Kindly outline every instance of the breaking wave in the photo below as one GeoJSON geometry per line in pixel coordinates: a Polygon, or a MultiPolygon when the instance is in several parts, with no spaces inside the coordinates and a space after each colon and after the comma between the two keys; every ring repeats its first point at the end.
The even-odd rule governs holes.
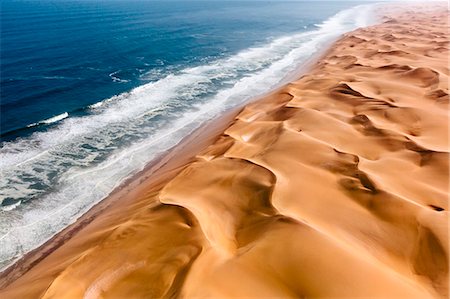
{"type": "Polygon", "coordinates": [[[66,112],[63,113],[44,120],[40,121],[39,122],[28,125],[27,127],[32,127],[37,126],[43,124],[50,124],[55,123],[68,117],[70,115],[66,112]]]}

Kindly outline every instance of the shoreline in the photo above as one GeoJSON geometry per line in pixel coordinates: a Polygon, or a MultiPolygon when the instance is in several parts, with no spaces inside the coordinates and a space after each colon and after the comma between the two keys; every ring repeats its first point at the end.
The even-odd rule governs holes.
{"type": "MultiPolygon", "coordinates": [[[[286,83],[283,81],[279,86],[272,90],[255,97],[244,103],[227,111],[222,115],[209,120],[194,131],[192,135],[184,137],[178,144],[167,150],[159,156],[150,162],[141,170],[126,179],[115,188],[107,196],[90,208],[83,214],[68,226],[38,247],[29,252],[4,269],[0,271],[0,288],[6,287],[13,281],[31,269],[38,263],[69,240],[81,230],[88,225],[106,210],[128,195],[133,190],[157,188],[157,185],[168,181],[174,177],[193,161],[196,155],[210,145],[222,135],[224,130],[234,122],[235,118],[246,105],[255,102],[279,91],[286,83]],[[158,176],[161,176],[166,179],[153,179],[158,176]],[[199,141],[201,141],[197,144],[193,144],[199,141]]],[[[299,77],[313,67],[315,63],[319,62],[321,57],[325,56],[329,49],[325,48],[324,50],[312,55],[309,59],[292,74],[288,78],[299,77]]],[[[341,37],[338,38],[326,44],[332,44],[341,37]]]]}
{"type": "MultiPolygon", "coordinates": [[[[277,88],[263,95],[244,103],[240,107],[228,111],[226,114],[216,119],[211,120],[194,131],[194,134],[187,136],[182,141],[164,153],[165,154],[152,161],[141,171],[126,180],[111,192],[113,192],[90,209],[73,223],[41,246],[30,252],[0,273],[0,288],[5,289],[26,274],[29,276],[24,281],[35,281],[41,279],[37,272],[40,272],[34,268],[48,257],[53,255],[52,261],[47,261],[48,264],[56,269],[63,269],[74,263],[73,260],[77,254],[76,252],[77,248],[84,248],[91,238],[100,238],[98,234],[107,236],[105,232],[111,223],[127,223],[127,211],[139,218],[142,213],[147,213],[149,208],[152,211],[166,205],[186,210],[183,217],[190,220],[185,220],[193,231],[194,227],[200,227],[194,231],[197,233],[199,231],[204,233],[208,242],[211,243],[210,247],[204,245],[206,252],[201,251],[194,254],[191,262],[185,267],[193,267],[192,264],[196,260],[196,268],[190,270],[190,277],[200,277],[201,262],[208,264],[208,261],[214,265],[214,259],[211,259],[211,255],[215,256],[219,254],[213,253],[215,248],[221,248],[225,253],[224,256],[233,255],[234,252],[234,243],[239,241],[230,241],[227,232],[216,231],[217,229],[213,227],[211,232],[208,227],[205,227],[204,223],[210,223],[208,212],[200,212],[204,208],[193,206],[192,202],[199,199],[192,199],[192,202],[188,201],[186,203],[183,197],[189,197],[189,193],[186,193],[192,183],[195,186],[196,182],[205,179],[205,175],[201,179],[193,178],[191,183],[185,181],[191,177],[185,173],[191,171],[194,177],[195,170],[189,170],[193,165],[206,165],[209,161],[218,161],[214,163],[226,163],[221,160],[230,159],[235,162],[211,169],[211,176],[213,176],[213,171],[220,171],[230,166],[233,171],[242,167],[251,167],[252,169],[249,173],[253,175],[255,172],[262,172],[257,175],[262,177],[256,182],[264,182],[257,188],[264,188],[275,184],[269,177],[275,175],[277,180],[289,182],[291,181],[282,175],[283,169],[282,162],[274,165],[266,161],[270,161],[269,156],[267,158],[260,160],[257,155],[252,153],[257,150],[260,142],[266,147],[273,146],[279,139],[271,140],[267,134],[293,134],[295,130],[301,132],[308,129],[294,130],[301,120],[291,120],[290,117],[297,114],[292,109],[303,109],[308,112],[311,107],[327,107],[325,103],[316,104],[314,101],[308,99],[311,103],[300,101],[317,94],[321,88],[328,88],[328,83],[323,83],[325,87],[321,86],[321,74],[316,74],[318,70],[336,67],[336,65],[342,65],[343,70],[359,67],[358,64],[365,64],[371,65],[372,62],[364,57],[356,57],[358,62],[353,61],[355,57],[349,58],[333,56],[336,48],[345,49],[349,43],[349,40],[359,40],[360,43],[368,43],[368,41],[363,35],[368,35],[370,38],[371,26],[362,30],[360,28],[329,42],[324,50],[312,56],[296,75],[297,79],[288,79],[292,82],[277,88]],[[246,127],[251,127],[254,119],[262,119],[261,123],[257,123],[263,127],[255,129],[254,132],[246,127]],[[306,87],[310,88],[308,84],[313,88],[309,95],[306,91],[299,89],[293,85],[300,84],[297,82],[306,82],[299,85],[306,90],[306,87]],[[234,167],[233,164],[238,160],[248,161],[251,165],[244,164],[234,167]],[[246,144],[247,140],[255,138],[255,145],[249,147],[246,144]],[[315,81],[308,81],[308,77],[317,76],[315,79],[318,83],[310,83],[315,81]],[[58,259],[64,260],[63,265],[56,265],[55,263],[58,259]],[[278,122],[282,121],[283,126],[280,128],[278,122]],[[197,261],[201,256],[204,259],[197,261]],[[286,122],[289,121],[289,125],[286,125],[286,122]],[[142,200],[147,197],[149,200],[142,200]],[[263,171],[259,168],[267,169],[263,171]],[[32,270],[34,273],[29,274],[32,270]],[[266,133],[266,132],[273,132],[273,133],[266,133]],[[270,175],[267,172],[269,170],[270,175]]],[[[431,288],[426,279],[415,281],[415,274],[408,273],[407,266],[411,266],[410,264],[403,265],[405,262],[400,258],[389,256],[390,251],[382,247],[385,246],[385,243],[390,245],[386,247],[392,246],[383,234],[378,236],[379,239],[369,239],[360,244],[354,240],[351,234],[349,236],[333,228],[333,223],[325,224],[318,214],[309,215],[301,210],[292,210],[289,207],[291,204],[283,203],[283,198],[277,199],[277,211],[302,224],[321,231],[326,231],[328,237],[337,239],[345,237],[344,239],[362,252],[358,256],[369,256],[369,262],[366,266],[367,275],[380,282],[380,284],[393,287],[395,285],[395,290],[393,289],[391,294],[413,294],[419,296],[435,297],[435,291],[441,295],[437,295],[439,297],[449,292],[442,283],[442,269],[430,274],[429,269],[422,269],[424,266],[413,264],[413,267],[417,273],[432,280],[431,288]],[[387,273],[392,270],[384,270],[381,265],[387,265],[395,269],[396,275],[404,275],[404,280],[397,280],[386,274],[386,277],[378,277],[380,273],[387,273]],[[364,242],[381,242],[376,252],[366,248],[364,242]],[[383,262],[378,265],[377,258],[383,259],[383,262]],[[371,263],[377,266],[373,269],[368,265],[371,263]],[[377,256],[374,260],[371,254],[377,256]],[[304,220],[304,217],[308,218],[308,221],[304,220]],[[411,285],[414,282],[414,287],[411,285]]],[[[448,236],[442,232],[441,223],[426,224],[426,223],[433,223],[430,217],[436,217],[433,215],[428,215],[431,212],[422,210],[422,207],[439,207],[440,210],[434,208],[435,211],[444,211],[446,214],[448,208],[440,202],[426,203],[415,197],[408,198],[409,194],[392,183],[386,183],[388,187],[383,189],[383,181],[376,178],[382,175],[377,172],[377,168],[371,165],[375,163],[370,159],[374,154],[370,151],[375,151],[372,148],[352,149],[354,151],[361,151],[356,165],[357,173],[349,179],[348,177],[355,166],[348,166],[347,155],[350,150],[342,151],[347,146],[331,138],[337,144],[332,144],[340,159],[343,159],[341,162],[327,161],[326,167],[332,167],[334,173],[340,173],[344,167],[344,176],[347,177],[340,179],[341,188],[343,186],[348,189],[347,192],[359,205],[366,206],[366,198],[370,195],[389,203],[388,205],[399,205],[409,214],[400,216],[416,219],[418,213],[423,216],[416,222],[423,228],[419,233],[436,241],[439,245],[433,245],[440,249],[443,245],[440,243],[448,236]],[[401,201],[402,198],[408,198],[408,201],[415,204],[411,206],[410,203],[405,203],[401,201]],[[364,171],[358,169],[362,167],[364,171]],[[370,175],[372,179],[367,178],[370,175]]],[[[391,144],[381,146],[374,142],[373,148],[390,148],[379,157],[394,155],[391,152],[395,153],[398,140],[403,140],[395,134],[400,134],[409,121],[411,117],[407,115],[406,124],[403,115],[393,114],[392,118],[400,124],[395,123],[392,125],[380,121],[378,114],[375,111],[366,112],[368,116],[363,119],[353,117],[349,124],[356,127],[361,122],[364,136],[384,136],[391,144]],[[382,129],[378,128],[369,120],[376,119],[375,125],[384,126],[382,129]],[[396,133],[387,133],[390,130],[396,133]]],[[[347,80],[330,89],[328,93],[350,103],[356,103],[354,99],[349,96],[363,97],[371,101],[384,94],[382,92],[376,96],[367,86],[360,87],[356,81],[347,80]]],[[[433,136],[423,141],[415,128],[408,128],[409,131],[403,136],[410,140],[407,143],[414,153],[420,153],[420,163],[428,163],[424,159],[422,152],[434,152],[432,149],[442,148],[441,142],[435,145],[431,142],[437,139],[433,136]],[[431,149],[424,150],[423,148],[431,147],[431,149]]],[[[433,78],[429,79],[431,73],[427,71],[419,71],[406,78],[410,84],[429,84],[429,81],[434,85],[426,85],[426,88],[437,85],[433,78]]],[[[400,227],[405,227],[407,234],[414,234],[409,230],[409,225],[403,223],[396,218],[394,211],[384,211],[380,206],[375,214],[382,213],[383,217],[387,217],[400,227]]],[[[412,250],[418,257],[432,263],[427,253],[423,253],[421,248],[412,250]]],[[[342,111],[334,111],[332,115],[336,115],[336,119],[343,120],[349,112],[343,108],[342,111]]],[[[320,143],[311,147],[313,153],[323,151],[323,144],[328,144],[329,140],[327,142],[322,141],[320,143]]],[[[173,294],[179,295],[181,291],[180,287],[185,284],[181,282],[172,285],[176,288],[170,292],[173,294]]],[[[394,64],[382,64],[371,68],[379,69],[390,65],[396,72],[405,72],[400,68],[399,70],[395,69],[394,64]]],[[[312,121],[321,120],[316,114],[306,114],[304,116],[312,121]]],[[[412,54],[399,54],[398,60],[408,60],[412,54]]],[[[192,288],[184,288],[183,292],[194,292],[189,294],[195,294],[195,283],[191,284],[192,288]]],[[[373,292],[383,292],[364,284],[361,290],[372,290],[373,292]]],[[[318,134],[313,136],[317,139],[324,134],[311,128],[311,134],[318,134]]],[[[262,210],[261,215],[268,215],[274,211],[267,207],[262,210]]],[[[377,53],[386,53],[379,61],[391,59],[389,51],[377,53]]],[[[47,283],[44,281],[31,287],[30,294],[33,293],[33,288],[41,288],[41,286],[47,283]]],[[[388,23],[395,19],[385,20],[383,23],[372,27],[389,26],[388,23]]],[[[344,254],[341,256],[344,260],[348,259],[349,263],[359,264],[344,254]]],[[[413,154],[409,153],[405,157],[414,161],[417,159],[415,156],[411,158],[413,154]]],[[[438,253],[439,258],[447,256],[448,259],[448,252],[443,254],[440,251],[438,253]]],[[[320,238],[308,233],[308,238],[319,240],[320,238]]],[[[360,209],[345,203],[345,207],[356,210],[360,209]]],[[[340,245],[335,250],[339,251],[347,246],[340,245]]],[[[99,258],[104,258],[109,253],[101,253],[99,258]]],[[[325,121],[333,123],[334,119],[328,117],[325,121]]],[[[240,219],[244,223],[253,219],[249,216],[249,219],[240,219]]],[[[421,116],[425,122],[428,120],[428,115],[421,116]]],[[[330,176],[329,173],[321,179],[328,180],[330,176]]],[[[357,73],[356,78],[364,76],[364,73],[357,73]]],[[[321,240],[313,243],[315,247],[323,241],[321,240]]],[[[49,276],[59,276],[55,273],[47,275],[48,282],[49,276]]],[[[313,172],[314,175],[322,174],[322,170],[318,172],[313,172]]],[[[371,139],[364,137],[361,139],[369,142],[371,139]]],[[[332,220],[339,224],[343,220],[332,220]]],[[[394,105],[395,102],[380,105],[394,105]]],[[[376,231],[370,232],[375,235],[380,233],[376,231]]],[[[331,264],[340,266],[338,261],[331,264]]],[[[445,86],[435,90],[445,90],[445,86]]],[[[87,254],[94,249],[86,249],[87,254]]],[[[346,222],[343,227],[352,225],[346,222]]],[[[336,107],[340,107],[341,103],[336,103],[336,107]]],[[[282,159],[278,156],[270,159],[282,159]]],[[[287,149],[286,154],[293,154],[287,149]]],[[[342,136],[353,136],[354,133],[342,136]]],[[[350,73],[346,75],[349,77],[354,74],[350,73]]],[[[305,165],[309,160],[302,161],[305,165]]],[[[370,52],[366,52],[372,55],[378,55],[370,52]]],[[[376,225],[383,225],[377,222],[374,222],[376,225]]],[[[271,199],[273,206],[275,199],[271,199]]],[[[384,227],[388,231],[391,227],[384,227]]],[[[55,284],[54,289],[58,287],[58,284],[55,284]]],[[[352,291],[360,290],[359,287],[352,291]]],[[[348,53],[354,53],[347,49],[348,53]]],[[[446,72],[441,70],[438,72],[445,73],[446,72]]],[[[288,191],[284,191],[286,194],[290,194],[288,191]]],[[[65,276],[62,279],[70,279],[65,276]]],[[[48,292],[56,292],[53,289],[48,292]]],[[[378,36],[371,36],[376,39],[378,36]]],[[[415,68],[420,69],[420,65],[415,68]]],[[[272,188],[270,194],[274,192],[272,188]]],[[[116,229],[115,227],[112,231],[114,232],[116,229]]],[[[444,248],[443,251],[449,250],[444,248]]],[[[269,228],[271,224],[267,224],[269,228]]]]}
{"type": "Polygon", "coordinates": [[[32,268],[43,259],[57,249],[91,222],[104,211],[135,189],[139,189],[139,187],[152,188],[154,184],[145,185],[146,182],[159,175],[163,176],[167,172],[172,173],[166,178],[166,182],[174,177],[193,161],[196,155],[210,145],[222,135],[226,128],[230,126],[245,106],[263,99],[279,92],[284,86],[306,74],[316,66],[332,49],[332,45],[343,37],[345,33],[324,43],[321,48],[293,71],[289,73],[272,89],[264,93],[257,95],[235,107],[226,111],[221,115],[209,120],[194,130],[192,135],[183,137],[180,142],[152,160],[141,170],[127,178],[116,187],[105,197],[86,211],[72,223],[36,248],[30,251],[2,270],[0,270],[0,289],[7,286],[18,277],[32,268]],[[199,140],[201,145],[192,145],[199,140]],[[186,151],[185,147],[192,148],[186,151]]]}
{"type": "MultiPolygon", "coordinates": [[[[257,93],[252,93],[253,97],[241,103],[237,107],[233,107],[226,109],[232,111],[236,111],[236,115],[239,109],[252,102],[264,97],[268,94],[275,92],[289,82],[298,78],[322,56],[328,51],[331,44],[337,40],[340,36],[328,37],[329,32],[325,30],[328,40],[321,39],[315,48],[321,48],[315,50],[313,54],[309,54],[303,63],[295,69],[285,73],[279,78],[282,78],[279,83],[273,86],[269,91],[255,95],[257,93]]],[[[75,222],[80,220],[83,214],[87,213],[95,206],[110,196],[125,185],[126,185],[142,174],[148,167],[152,168],[152,165],[169,153],[180,144],[183,143],[184,137],[179,142],[179,143],[165,150],[147,163],[142,169],[128,176],[119,184],[115,184],[114,188],[110,189],[110,193],[106,195],[100,200],[95,200],[96,203],[91,206],[82,214],[75,220],[70,216],[70,221],[66,222],[66,227],[58,226],[59,231],[55,233],[56,230],[52,231],[53,236],[43,242],[40,241],[44,238],[40,238],[33,244],[40,243],[42,244],[25,253],[25,255],[29,255],[64,231],[75,222]]],[[[3,235],[7,238],[6,242],[11,242],[15,248],[21,248],[23,243],[28,250],[31,246],[27,245],[25,241],[33,238],[23,238],[22,241],[16,241],[11,233],[15,231],[15,228],[3,235]],[[9,238],[9,234],[12,236],[9,238]]],[[[0,271],[0,279],[6,273],[10,272],[12,267],[23,258],[23,256],[13,262],[3,262],[0,271]]],[[[21,250],[14,250],[12,247],[5,251],[6,260],[12,261],[12,252],[21,250]]],[[[23,234],[25,229],[22,230],[22,225],[19,224],[17,232],[23,234]]],[[[349,9],[344,9],[330,19],[337,17],[341,13],[349,9]]],[[[36,221],[45,223],[46,216],[36,221]]],[[[196,131],[206,125],[202,124],[200,127],[192,130],[196,131]]],[[[208,124],[215,121],[211,119],[205,122],[208,124]]],[[[318,29],[311,32],[322,32],[322,29],[318,29]]],[[[220,121],[221,116],[217,114],[216,118],[220,121]]],[[[56,215],[56,217],[61,217],[61,215],[56,215]]],[[[371,5],[362,5],[365,6],[373,6],[371,5]]],[[[226,115],[229,112],[225,111],[226,115]]]]}

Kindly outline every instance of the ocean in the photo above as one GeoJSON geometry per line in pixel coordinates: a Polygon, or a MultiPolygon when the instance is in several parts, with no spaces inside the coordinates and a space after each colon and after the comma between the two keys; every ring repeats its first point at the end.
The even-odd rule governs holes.
{"type": "Polygon", "coordinates": [[[0,68],[1,72],[0,147],[0,270],[44,242],[68,225],[110,193],[114,188],[207,121],[278,86],[294,73],[310,58],[343,33],[374,22],[373,6],[364,2],[328,1],[129,1],[118,0],[104,1],[85,0],[77,1],[56,0],[25,1],[6,0],[1,2],[0,68]]]}

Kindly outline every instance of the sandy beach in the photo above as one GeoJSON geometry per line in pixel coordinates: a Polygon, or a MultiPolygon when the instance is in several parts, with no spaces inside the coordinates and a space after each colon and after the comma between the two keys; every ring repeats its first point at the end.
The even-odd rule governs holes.
{"type": "Polygon", "coordinates": [[[343,35],[303,76],[264,97],[205,126],[121,188],[45,245],[30,253],[0,275],[0,298],[233,298],[447,298],[448,294],[449,98],[449,14],[445,5],[427,6],[416,4],[408,6],[385,6],[378,9],[383,20],[377,25],[360,29],[343,35]]]}

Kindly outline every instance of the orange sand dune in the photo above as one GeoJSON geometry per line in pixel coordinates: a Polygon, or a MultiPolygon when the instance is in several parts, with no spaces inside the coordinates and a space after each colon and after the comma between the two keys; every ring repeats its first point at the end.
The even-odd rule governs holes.
{"type": "Polygon", "coordinates": [[[345,35],[307,74],[270,95],[245,107],[217,141],[198,154],[195,161],[172,169],[155,181],[146,180],[76,233],[60,247],[25,267],[14,269],[2,277],[0,298],[148,298],[171,297],[198,298],[308,298],[312,297],[333,298],[444,298],[448,296],[448,267],[449,97],[448,93],[449,63],[448,12],[442,7],[432,10],[422,7],[396,13],[391,11],[382,24],[358,30],[345,35]]]}

